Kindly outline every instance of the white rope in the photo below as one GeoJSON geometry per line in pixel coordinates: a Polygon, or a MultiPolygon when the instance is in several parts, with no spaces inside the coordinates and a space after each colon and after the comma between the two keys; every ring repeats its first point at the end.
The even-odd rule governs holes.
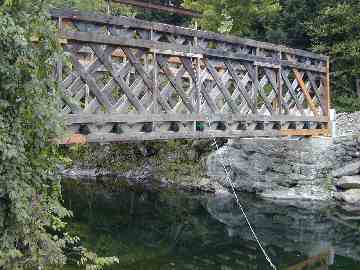
{"type": "MultiPolygon", "coordinates": [[[[240,209],[252,234],[263,254],[266,259],[270,265],[274,270],[277,270],[276,266],[273,264],[271,259],[268,255],[266,251],[263,247],[252,226],[239,199],[235,190],[235,187],[233,183],[230,178],[230,173],[226,167],[222,154],[220,154],[220,162],[224,169],[226,176],[226,180],[229,184],[230,185],[235,198],[237,204],[240,209]]],[[[214,146],[215,144],[217,150],[219,150],[219,147],[216,141],[215,135],[211,138],[214,140],[214,146]]],[[[209,116],[207,116],[208,123],[210,130],[211,128],[211,124],[209,116]]],[[[231,164],[229,163],[230,168],[231,168],[231,164]]]]}

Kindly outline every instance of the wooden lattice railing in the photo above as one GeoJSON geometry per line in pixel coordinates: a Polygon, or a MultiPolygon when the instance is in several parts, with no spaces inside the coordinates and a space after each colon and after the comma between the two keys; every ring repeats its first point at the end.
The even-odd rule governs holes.
{"type": "Polygon", "coordinates": [[[297,135],[304,136],[329,134],[329,57],[304,51],[246,39],[123,17],[116,17],[85,13],[69,10],[52,10],[52,17],[57,20],[59,30],[69,61],[60,61],[57,65],[57,77],[63,93],[63,102],[61,110],[65,118],[68,129],[74,134],[82,134],[86,141],[97,142],[184,138],[278,136],[297,135]]]}

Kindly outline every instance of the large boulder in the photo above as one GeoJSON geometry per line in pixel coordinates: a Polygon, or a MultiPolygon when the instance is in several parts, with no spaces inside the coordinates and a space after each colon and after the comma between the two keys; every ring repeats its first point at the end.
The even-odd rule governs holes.
{"type": "Polygon", "coordinates": [[[336,181],[335,183],[338,188],[347,190],[348,189],[360,189],[360,175],[356,175],[352,176],[344,176],[337,180],[336,181]]]}
{"type": "Polygon", "coordinates": [[[216,178],[223,186],[229,187],[229,181],[225,177],[223,165],[227,168],[231,175],[231,179],[238,190],[247,191],[266,194],[265,197],[281,195],[281,197],[320,199],[326,199],[330,198],[329,194],[332,185],[326,177],[331,169],[333,162],[332,155],[325,154],[332,142],[330,138],[320,139],[309,139],[295,140],[275,138],[270,139],[260,138],[253,139],[239,139],[233,140],[223,147],[209,156],[207,162],[207,172],[208,176],[216,178]],[[309,192],[316,190],[314,193],[309,192]]]}
{"type": "Polygon", "coordinates": [[[338,192],[335,194],[335,198],[340,201],[342,201],[351,205],[356,206],[360,206],[360,189],[353,189],[342,192],[338,192]]]}
{"type": "Polygon", "coordinates": [[[332,172],[332,176],[335,177],[350,176],[355,175],[360,173],[360,161],[356,161],[346,165],[343,167],[337,169],[332,172]]]}

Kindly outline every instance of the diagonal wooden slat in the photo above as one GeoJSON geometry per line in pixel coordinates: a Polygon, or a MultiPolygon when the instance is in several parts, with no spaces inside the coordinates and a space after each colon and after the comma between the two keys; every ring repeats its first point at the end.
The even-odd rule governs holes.
{"type": "Polygon", "coordinates": [[[279,91],[277,82],[276,82],[272,73],[273,72],[266,68],[265,69],[265,73],[270,82],[271,85],[282,105],[285,111],[285,114],[289,114],[289,108],[287,104],[283,98],[279,91]]]}
{"type": "Polygon", "coordinates": [[[215,81],[217,86],[223,95],[226,101],[234,113],[238,112],[238,109],[235,103],[231,98],[231,96],[229,92],[225,87],[220,77],[214,67],[206,60],[206,67],[209,72],[215,81]]]}
{"type": "Polygon", "coordinates": [[[306,70],[306,74],[310,82],[312,88],[318,101],[323,112],[325,112],[325,108],[324,103],[321,97],[321,93],[320,93],[316,84],[314,76],[311,72],[307,71],[306,70]]]}
{"type": "MultiPolygon", "coordinates": [[[[213,87],[211,84],[207,84],[204,89],[203,84],[204,83],[199,83],[200,87],[200,91],[204,98],[211,111],[214,112],[218,111],[217,107],[208,93],[209,90],[213,87]]],[[[191,61],[187,58],[184,57],[182,60],[183,63],[185,68],[195,82],[197,78],[196,75],[192,67],[191,61]]]]}
{"type": "MultiPolygon", "coordinates": [[[[70,56],[75,70],[89,87],[90,91],[94,94],[101,104],[105,107],[107,111],[111,111],[112,110],[112,106],[108,99],[107,98],[100,90],[96,83],[95,79],[86,71],[75,56],[76,55],[72,54],[70,56]]],[[[72,49],[68,47],[68,50],[72,51],[72,49]]]]}
{"type": "MultiPolygon", "coordinates": [[[[125,76],[129,73],[132,68],[132,66],[130,62],[126,62],[120,70],[116,70],[116,76],[124,77],[125,76]]],[[[103,91],[105,95],[109,95],[114,87],[116,86],[116,83],[113,77],[111,80],[106,84],[102,90],[103,91]]],[[[91,112],[95,111],[101,106],[97,101],[96,99],[93,99],[85,109],[86,112],[91,112]]],[[[138,51],[135,56],[139,58],[140,58],[144,55],[144,51],[138,51]]],[[[114,106],[114,110],[116,110],[117,106],[119,106],[118,101],[114,106]]]]}
{"type": "MultiPolygon", "coordinates": [[[[134,67],[137,72],[139,73],[148,89],[150,90],[152,94],[156,91],[155,86],[153,82],[148,76],[143,68],[141,64],[134,55],[129,48],[125,47],[122,47],[122,49],[134,67]]],[[[171,110],[170,106],[167,103],[162,97],[163,96],[159,96],[158,95],[157,100],[160,105],[165,111],[170,112],[171,110]]]]}
{"type": "Polygon", "coordinates": [[[273,114],[273,111],[272,106],[267,97],[262,87],[260,86],[259,81],[255,73],[254,67],[249,63],[244,63],[244,65],[247,70],[249,74],[250,79],[252,80],[253,84],[258,92],[260,96],[264,102],[266,107],[270,114],[273,114]]]}
{"type": "Polygon", "coordinates": [[[311,97],[303,80],[301,77],[300,73],[295,69],[293,69],[293,71],[295,75],[297,81],[298,81],[300,88],[302,91],[305,97],[306,101],[314,115],[317,116],[319,115],[316,109],[316,107],[311,97]]]}
{"type": "Polygon", "coordinates": [[[281,73],[283,80],[291,96],[295,103],[297,108],[301,114],[302,115],[304,115],[304,109],[295,92],[295,88],[293,88],[293,86],[290,82],[287,75],[283,69],[281,72],[281,73]]]}
{"type": "Polygon", "coordinates": [[[167,66],[167,60],[164,56],[160,55],[157,55],[157,61],[160,67],[163,71],[172,85],[174,87],[181,98],[183,102],[186,107],[190,112],[194,112],[194,108],[190,101],[188,97],[185,93],[183,89],[182,85],[180,85],[179,81],[174,78],[174,76],[171,71],[167,66]]]}
{"type": "Polygon", "coordinates": [[[242,82],[238,77],[235,71],[230,62],[231,61],[225,61],[225,64],[228,70],[235,82],[237,87],[237,89],[239,89],[247,104],[251,111],[256,114],[257,112],[256,106],[252,103],[251,98],[248,94],[246,89],[242,82]]]}
{"type": "Polygon", "coordinates": [[[213,113],[217,112],[219,111],[216,104],[215,103],[209,94],[209,91],[213,88],[215,83],[213,82],[208,82],[205,87],[204,89],[202,86],[202,92],[201,92],[206,102],[206,103],[213,113]]]}
{"type": "MultiPolygon", "coordinates": [[[[142,113],[146,111],[146,110],[139,101],[136,96],[134,96],[129,87],[124,80],[120,77],[116,76],[115,72],[113,69],[108,57],[109,56],[105,57],[103,53],[104,51],[105,50],[101,49],[100,45],[91,45],[91,47],[95,53],[96,55],[111,74],[113,78],[115,81],[125,94],[131,103],[136,109],[139,113],[142,113]]],[[[113,48],[114,52],[115,48],[113,48]]]]}

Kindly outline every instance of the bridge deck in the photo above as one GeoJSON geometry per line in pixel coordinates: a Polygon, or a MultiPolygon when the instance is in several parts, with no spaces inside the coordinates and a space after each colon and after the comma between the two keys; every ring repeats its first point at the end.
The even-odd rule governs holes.
{"type": "Polygon", "coordinates": [[[63,96],[62,113],[69,131],[73,134],[80,134],[85,142],[103,142],[184,138],[277,136],[298,135],[302,136],[321,135],[329,135],[329,57],[304,51],[246,39],[151,22],[125,17],[117,17],[67,10],[54,10],[50,12],[57,21],[67,58],[58,61],[56,73],[63,96]]]}

